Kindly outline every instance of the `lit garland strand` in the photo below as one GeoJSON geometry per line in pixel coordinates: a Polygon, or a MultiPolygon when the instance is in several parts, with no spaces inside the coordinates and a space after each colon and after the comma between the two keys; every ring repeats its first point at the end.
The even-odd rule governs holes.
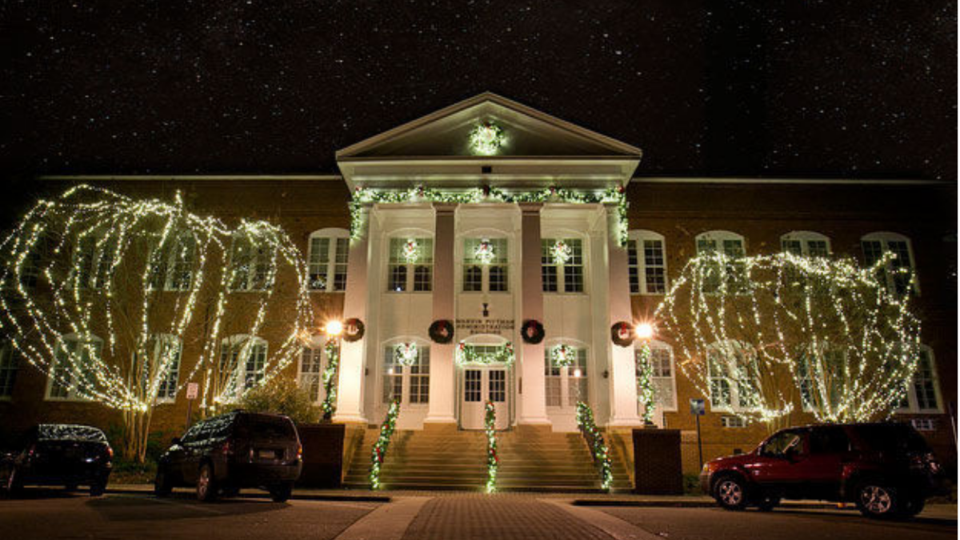
{"type": "MultiPolygon", "coordinates": [[[[918,361],[920,324],[908,307],[914,277],[908,268],[892,269],[893,254],[887,254],[871,268],[861,268],[853,260],[797,256],[789,253],[735,259],[716,252],[691,259],[656,311],[657,319],[682,352],[681,368],[703,393],[718,402],[734,401],[725,411],[749,421],[784,422],[799,402],[820,422],[865,421],[885,416],[902,400],[918,361]],[[894,271],[909,284],[904,295],[890,291],[886,276],[894,271]],[[719,393],[711,397],[711,388],[719,393]]],[[[725,410],[714,402],[713,408],[725,410]]]]}
{"type": "Polygon", "coordinates": [[[336,411],[337,397],[337,386],[336,382],[338,371],[340,356],[340,347],[338,338],[332,338],[327,341],[325,345],[325,350],[327,357],[327,365],[324,370],[323,375],[324,399],[320,406],[324,420],[330,420],[336,411]]]}
{"type": "MultiPolygon", "coordinates": [[[[172,203],[134,199],[100,188],[82,185],[71,188],[55,200],[41,200],[0,244],[0,278],[8,286],[0,297],[0,328],[21,357],[51,378],[61,392],[123,411],[127,430],[143,440],[161,385],[166,396],[175,395],[193,380],[217,370],[215,361],[221,328],[228,324],[239,334],[256,336],[271,305],[272,291],[264,291],[241,302],[248,310],[235,310],[236,317],[224,319],[235,269],[227,269],[234,240],[259,245],[270,268],[262,267],[261,278],[272,286],[281,263],[295,277],[297,301],[282,304],[294,330],[263,362],[261,385],[290,363],[299,348],[298,334],[311,318],[306,287],[306,265],[297,249],[281,229],[263,222],[244,222],[232,229],[217,219],[187,213],[178,193],[172,203]],[[188,373],[181,373],[172,389],[167,386],[182,351],[165,343],[171,338],[182,344],[185,336],[203,334],[200,357],[188,373]],[[195,322],[201,312],[207,311],[205,321],[195,322]],[[71,351],[65,348],[68,343],[78,344],[71,351]]],[[[213,399],[225,397],[205,386],[213,399]]]]}
{"type": "Polygon", "coordinates": [[[515,359],[515,352],[512,343],[508,342],[500,346],[496,346],[495,352],[487,353],[482,353],[477,351],[475,346],[460,342],[456,352],[456,361],[458,365],[471,364],[503,364],[508,366],[514,363],[515,359]]]}
{"type": "Polygon", "coordinates": [[[572,365],[577,361],[578,353],[577,349],[569,345],[561,344],[551,348],[550,354],[553,365],[559,367],[567,367],[572,365]]]}
{"type": "Polygon", "coordinates": [[[496,491],[497,474],[499,465],[499,458],[497,450],[496,423],[496,411],[495,404],[491,401],[487,401],[485,405],[485,430],[487,441],[487,478],[485,488],[487,493],[492,493],[496,491]]]}
{"type": "Polygon", "coordinates": [[[644,341],[641,346],[638,376],[638,400],[643,407],[643,419],[646,424],[652,423],[656,404],[656,392],[652,380],[653,376],[652,353],[648,342],[644,341]]]}
{"type": "Polygon", "coordinates": [[[379,490],[381,487],[380,479],[381,471],[391,439],[395,429],[396,421],[400,411],[400,403],[399,399],[394,399],[391,403],[384,421],[381,426],[379,435],[377,440],[373,447],[371,454],[371,460],[370,481],[372,490],[379,490]]]}
{"type": "Polygon", "coordinates": [[[576,422],[590,449],[594,462],[598,469],[601,481],[601,488],[606,491],[612,487],[613,480],[612,465],[608,447],[605,443],[603,436],[595,424],[593,412],[589,405],[582,401],[577,401],[576,422]]]}
{"type": "Polygon", "coordinates": [[[624,189],[620,187],[597,191],[587,192],[555,187],[526,192],[506,191],[495,187],[466,189],[459,191],[446,191],[429,188],[421,185],[407,189],[391,190],[383,190],[357,187],[354,192],[352,200],[349,205],[351,217],[351,238],[359,238],[363,229],[363,206],[374,204],[396,204],[417,201],[462,204],[488,202],[523,203],[546,203],[551,202],[585,204],[617,204],[618,227],[617,236],[621,246],[626,246],[628,227],[627,213],[628,203],[624,189]]]}

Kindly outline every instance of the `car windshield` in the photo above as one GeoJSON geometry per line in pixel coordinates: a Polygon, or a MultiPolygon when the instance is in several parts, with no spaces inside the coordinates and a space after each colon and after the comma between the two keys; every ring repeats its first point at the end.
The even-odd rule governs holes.
{"type": "Polygon", "coordinates": [[[857,426],[856,433],[874,450],[902,453],[911,452],[929,452],[929,447],[921,435],[910,426],[901,424],[873,424],[857,426]]]}
{"type": "Polygon", "coordinates": [[[38,426],[37,435],[37,441],[71,441],[94,442],[103,443],[107,442],[104,433],[99,429],[88,426],[60,424],[42,424],[38,426]]]}
{"type": "Polygon", "coordinates": [[[278,416],[254,415],[250,415],[242,418],[239,427],[239,432],[241,436],[275,439],[292,439],[296,438],[296,434],[295,429],[291,421],[287,418],[278,416]]]}

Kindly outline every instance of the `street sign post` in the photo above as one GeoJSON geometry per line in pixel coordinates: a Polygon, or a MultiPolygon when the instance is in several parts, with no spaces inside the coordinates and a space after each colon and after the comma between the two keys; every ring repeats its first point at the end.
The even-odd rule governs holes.
{"type": "Polygon", "coordinates": [[[193,401],[198,397],[199,391],[199,383],[193,382],[189,382],[186,387],[186,397],[188,401],[188,406],[186,420],[186,428],[190,427],[192,416],[192,409],[193,401]]]}
{"type": "Polygon", "coordinates": [[[705,400],[701,398],[696,399],[690,399],[690,408],[691,414],[695,416],[696,422],[697,435],[698,453],[700,470],[703,466],[702,445],[701,436],[700,421],[700,417],[705,414],[705,400]]]}

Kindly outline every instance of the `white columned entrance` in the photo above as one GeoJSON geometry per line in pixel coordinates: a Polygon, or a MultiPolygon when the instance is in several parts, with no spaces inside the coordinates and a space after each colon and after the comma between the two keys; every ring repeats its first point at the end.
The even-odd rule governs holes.
{"type": "MultiPolygon", "coordinates": [[[[610,356],[610,377],[609,381],[610,411],[607,426],[638,426],[642,424],[638,414],[634,348],[618,346],[612,343],[608,332],[606,341],[610,356]]],[[[618,209],[615,204],[605,204],[607,227],[608,270],[607,283],[609,312],[608,329],[616,322],[624,321],[633,324],[628,272],[628,257],[626,248],[621,246],[619,235],[620,227],[618,209]]]]}
{"type": "MultiPolygon", "coordinates": [[[[455,320],[455,281],[454,277],[455,261],[455,204],[434,204],[436,210],[434,269],[433,320],[455,320]]],[[[431,343],[429,413],[424,423],[456,423],[455,410],[455,372],[454,357],[455,341],[448,344],[431,343]]]]}
{"type": "MultiPolygon", "coordinates": [[[[521,204],[522,217],[521,272],[522,272],[521,305],[522,321],[533,320],[543,322],[544,318],[541,266],[541,204],[521,204]]],[[[543,343],[531,344],[521,340],[519,366],[520,370],[518,420],[519,424],[551,424],[546,414],[544,347],[543,343]]]]}
{"type": "MultiPolygon", "coordinates": [[[[367,336],[353,343],[342,341],[337,393],[337,409],[333,418],[337,422],[349,422],[366,423],[363,407],[363,390],[365,378],[365,345],[368,340],[367,336]]],[[[363,228],[358,238],[351,239],[348,261],[347,279],[343,315],[344,320],[357,317],[364,323],[369,331],[371,326],[367,319],[368,281],[368,271],[369,207],[364,206],[361,210],[363,228]]]]}

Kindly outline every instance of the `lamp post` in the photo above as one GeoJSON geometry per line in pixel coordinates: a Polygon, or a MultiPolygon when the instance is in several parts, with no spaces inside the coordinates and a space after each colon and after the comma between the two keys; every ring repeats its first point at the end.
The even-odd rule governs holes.
{"type": "Polygon", "coordinates": [[[327,322],[324,329],[327,339],[325,350],[327,357],[327,365],[323,375],[323,381],[325,392],[325,397],[321,406],[324,421],[330,421],[336,409],[336,403],[338,386],[337,381],[341,347],[340,341],[343,333],[343,323],[338,320],[332,320],[327,322]]]}
{"type": "Polygon", "coordinates": [[[650,340],[655,336],[654,326],[648,322],[642,322],[635,325],[635,336],[641,340],[641,355],[638,368],[638,400],[643,406],[643,418],[645,426],[650,427],[654,426],[653,417],[655,410],[655,390],[652,383],[653,371],[652,358],[652,352],[650,348],[650,340]]]}

